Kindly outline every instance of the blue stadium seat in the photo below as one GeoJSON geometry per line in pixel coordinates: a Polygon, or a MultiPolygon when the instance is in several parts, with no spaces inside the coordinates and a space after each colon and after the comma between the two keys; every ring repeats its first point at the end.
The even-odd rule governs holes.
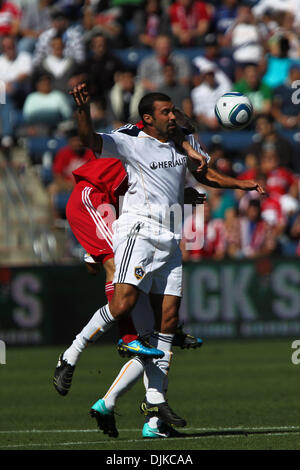
{"type": "Polygon", "coordinates": [[[57,151],[62,147],[67,144],[67,138],[57,138],[46,136],[38,136],[36,137],[28,137],[26,140],[26,147],[31,159],[34,164],[38,164],[42,163],[42,157],[45,152],[50,152],[54,156],[57,151]]]}
{"type": "MultiPolygon", "coordinates": [[[[126,66],[131,68],[136,69],[140,63],[144,58],[149,56],[153,54],[152,50],[148,48],[136,47],[132,47],[125,49],[115,49],[114,51],[117,56],[121,59],[126,66]]],[[[174,53],[183,54],[188,60],[192,61],[195,57],[204,55],[204,48],[198,47],[192,48],[178,48],[174,49],[174,53]]],[[[231,54],[230,49],[226,48],[223,48],[222,51],[225,55],[231,54]]]]}
{"type": "MultiPolygon", "coordinates": [[[[133,48],[121,49],[117,49],[114,51],[118,57],[122,60],[127,67],[137,68],[141,61],[145,58],[153,54],[153,50],[146,48],[138,48],[131,47],[133,48]]],[[[196,56],[203,55],[204,51],[202,48],[186,48],[184,49],[175,49],[175,53],[182,54],[186,56],[190,61],[196,57],[196,56]]]]}
{"type": "Polygon", "coordinates": [[[213,144],[221,144],[226,150],[237,151],[241,150],[246,147],[253,143],[254,131],[231,131],[209,132],[202,132],[199,134],[199,138],[204,145],[209,148],[213,144]]]}

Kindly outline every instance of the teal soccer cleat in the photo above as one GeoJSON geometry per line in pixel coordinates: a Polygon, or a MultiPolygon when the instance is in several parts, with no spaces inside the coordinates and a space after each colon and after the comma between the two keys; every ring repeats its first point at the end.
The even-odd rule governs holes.
{"type": "Polygon", "coordinates": [[[140,356],[157,358],[161,358],[164,356],[164,352],[151,346],[146,340],[141,338],[137,338],[137,339],[130,342],[126,344],[121,338],[119,341],[117,347],[119,354],[123,357],[131,357],[136,355],[140,356]]]}
{"type": "Polygon", "coordinates": [[[114,411],[107,410],[104,400],[100,398],[91,408],[90,413],[91,417],[95,418],[97,422],[98,427],[104,434],[108,434],[108,436],[117,438],[119,434],[115,422],[114,411]]]}
{"type": "Polygon", "coordinates": [[[170,426],[163,422],[161,422],[158,426],[157,428],[151,428],[148,423],[145,423],[143,427],[142,433],[142,437],[146,439],[151,439],[175,437],[183,437],[186,435],[184,434],[179,432],[170,426]]]}

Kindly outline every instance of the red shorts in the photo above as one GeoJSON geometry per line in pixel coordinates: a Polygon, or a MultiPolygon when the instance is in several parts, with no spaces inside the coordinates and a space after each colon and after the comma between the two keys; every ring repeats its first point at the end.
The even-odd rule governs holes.
{"type": "Polygon", "coordinates": [[[116,212],[114,207],[110,201],[109,195],[101,192],[91,185],[81,180],[74,188],[68,201],[66,209],[66,216],[74,235],[80,244],[92,257],[94,261],[103,263],[114,256],[113,251],[112,234],[112,230],[111,226],[116,217],[116,212]]]}

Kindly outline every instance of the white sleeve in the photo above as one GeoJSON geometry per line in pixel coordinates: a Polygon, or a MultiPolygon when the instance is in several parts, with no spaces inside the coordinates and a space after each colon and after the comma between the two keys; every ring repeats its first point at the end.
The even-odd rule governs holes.
{"type": "Polygon", "coordinates": [[[113,158],[117,158],[123,161],[127,161],[130,157],[134,143],[134,137],[126,135],[122,133],[117,132],[113,132],[109,134],[100,134],[102,138],[103,142],[103,146],[101,155],[97,153],[95,154],[97,158],[102,157],[113,158]]]}
{"type": "Polygon", "coordinates": [[[201,145],[195,138],[193,135],[188,135],[187,138],[189,142],[194,149],[195,150],[206,158],[207,162],[208,164],[211,158],[201,145]]]}

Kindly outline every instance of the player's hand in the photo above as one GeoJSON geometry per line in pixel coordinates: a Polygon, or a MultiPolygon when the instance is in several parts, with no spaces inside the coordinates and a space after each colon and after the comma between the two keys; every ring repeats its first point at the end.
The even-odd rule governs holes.
{"type": "Polygon", "coordinates": [[[206,170],[207,168],[207,159],[202,155],[197,152],[196,151],[197,155],[195,156],[190,156],[189,154],[189,157],[196,172],[199,173],[200,173],[206,170]]]}
{"type": "Polygon", "coordinates": [[[83,108],[89,105],[90,103],[90,96],[87,88],[87,84],[85,82],[73,87],[73,89],[69,91],[69,94],[73,96],[75,102],[77,107],[79,108],[83,108]]]}
{"type": "Polygon", "coordinates": [[[204,193],[199,193],[195,188],[191,187],[187,187],[184,191],[184,203],[187,204],[204,204],[206,201],[206,194],[204,193]]]}
{"type": "Polygon", "coordinates": [[[252,180],[244,180],[242,183],[242,187],[241,189],[250,191],[252,190],[256,190],[258,193],[262,195],[262,196],[267,194],[265,190],[261,184],[256,181],[252,180]]]}

